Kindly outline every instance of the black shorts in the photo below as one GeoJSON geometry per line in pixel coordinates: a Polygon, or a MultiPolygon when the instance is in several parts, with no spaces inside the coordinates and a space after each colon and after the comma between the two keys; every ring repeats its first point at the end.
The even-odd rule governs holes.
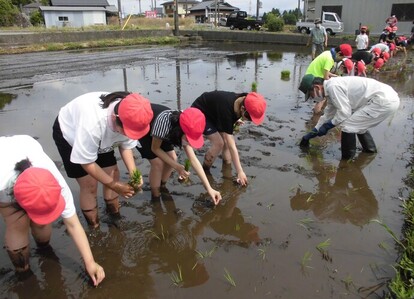
{"type": "Polygon", "coordinates": [[[212,121],[207,118],[206,119],[206,124],[205,129],[203,133],[203,134],[207,136],[210,135],[214,134],[214,133],[218,132],[218,130],[212,121]]]}
{"type": "MultiPolygon", "coordinates": [[[[157,156],[157,155],[151,151],[152,138],[149,133],[142,138],[138,140],[141,145],[140,149],[137,145],[137,149],[140,153],[143,159],[145,158],[146,159],[151,160],[158,157],[157,156]]],[[[174,146],[169,142],[165,141],[163,141],[160,148],[166,152],[172,151],[174,150],[174,146]]]]}
{"type": "MultiPolygon", "coordinates": [[[[70,158],[72,150],[72,146],[64,139],[57,117],[53,126],[53,127],[53,137],[61,158],[68,177],[73,178],[79,178],[88,175],[88,174],[80,164],[71,163],[70,158]]],[[[113,150],[106,153],[98,154],[97,159],[95,162],[102,168],[113,166],[117,164],[116,158],[113,150]]]]}

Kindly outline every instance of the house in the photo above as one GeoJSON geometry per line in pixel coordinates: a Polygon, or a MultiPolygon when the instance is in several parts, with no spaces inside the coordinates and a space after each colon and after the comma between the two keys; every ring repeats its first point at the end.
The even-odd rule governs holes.
{"type": "Polygon", "coordinates": [[[197,4],[190,8],[190,13],[189,15],[194,17],[197,23],[213,23],[216,18],[217,22],[220,18],[226,17],[232,12],[240,9],[233,6],[228,3],[221,0],[217,1],[216,0],[210,1],[207,0],[197,4]]]}
{"type": "MultiPolygon", "coordinates": [[[[198,4],[199,2],[200,1],[190,0],[177,0],[177,12],[178,16],[182,18],[187,16],[189,13],[192,6],[198,4]]],[[[168,17],[173,17],[174,15],[174,6],[175,1],[169,1],[161,4],[163,7],[164,11],[164,15],[168,17]]]]}
{"type": "Polygon", "coordinates": [[[413,20],[414,20],[414,0],[362,0],[304,0],[304,15],[306,20],[313,20],[321,15],[322,11],[329,11],[336,12],[341,18],[344,23],[344,34],[354,34],[355,30],[359,29],[360,24],[368,26],[371,34],[379,35],[385,27],[385,20],[390,16],[395,14],[398,19],[398,34],[410,35],[413,20]]]}
{"type": "Polygon", "coordinates": [[[108,4],[107,0],[50,0],[50,6],[40,6],[39,8],[43,15],[45,22],[46,28],[57,27],[63,27],[67,26],[74,27],[79,27],[95,25],[107,25],[107,14],[111,14],[118,13],[108,4]]]}

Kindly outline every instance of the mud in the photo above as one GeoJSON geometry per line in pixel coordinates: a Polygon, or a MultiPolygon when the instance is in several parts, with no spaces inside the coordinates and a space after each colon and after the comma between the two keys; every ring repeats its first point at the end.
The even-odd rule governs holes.
{"type": "MultiPolygon", "coordinates": [[[[409,192],[403,181],[407,174],[406,166],[410,159],[409,146],[412,141],[412,132],[414,87],[412,54],[406,59],[399,55],[391,61],[395,67],[374,77],[393,86],[400,93],[401,105],[397,114],[371,131],[379,151],[375,156],[359,153],[353,164],[340,162],[339,134],[335,132],[315,141],[309,152],[302,152],[298,146],[299,139],[314,122],[311,111],[312,103],[306,103],[297,87],[310,61],[308,49],[300,47],[266,46],[230,43],[226,44],[204,44],[175,47],[138,47],[100,51],[44,53],[0,56],[0,113],[1,117],[0,134],[28,134],[37,138],[65,175],[60,159],[51,136],[51,127],[60,107],[78,95],[91,91],[128,90],[141,93],[154,102],[164,104],[175,109],[185,109],[202,92],[217,89],[245,92],[250,90],[252,82],[257,82],[258,90],[268,101],[268,113],[262,126],[244,124],[236,137],[243,167],[249,179],[249,185],[243,189],[233,182],[234,170],[222,166],[221,159],[215,162],[210,179],[213,186],[222,192],[223,202],[214,208],[205,204],[207,196],[198,178],[192,174],[190,184],[181,184],[175,174],[167,184],[171,196],[165,196],[157,203],[151,203],[148,186],[131,200],[121,200],[121,219],[112,219],[105,211],[105,206],[101,193],[98,200],[101,227],[96,230],[88,230],[82,215],[78,213],[87,232],[96,259],[105,269],[107,277],[98,288],[93,288],[83,269],[82,262],[61,221],[55,222],[52,243],[53,251],[46,254],[38,252],[32,239],[30,264],[33,274],[22,282],[15,275],[5,250],[0,251],[0,293],[6,298],[209,298],[380,298],[386,289],[386,281],[394,275],[393,264],[397,256],[392,237],[374,218],[387,225],[398,237],[403,220],[399,207],[409,192]],[[281,80],[282,70],[290,70],[290,80],[281,80]]],[[[147,184],[149,164],[136,153],[137,162],[147,184]]],[[[77,206],[79,188],[74,180],[68,179],[77,206]]],[[[180,161],[184,164],[185,154],[177,149],[180,161]]],[[[124,166],[119,162],[123,179],[127,180],[124,166]]],[[[0,234],[4,237],[4,223],[0,221],[0,234]]],[[[197,152],[201,160],[206,147],[197,152]]]]}

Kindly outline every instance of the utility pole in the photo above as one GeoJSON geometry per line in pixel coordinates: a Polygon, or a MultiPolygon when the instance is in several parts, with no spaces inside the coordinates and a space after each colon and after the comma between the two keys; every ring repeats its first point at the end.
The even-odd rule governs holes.
{"type": "Polygon", "coordinates": [[[119,24],[122,29],[123,25],[122,18],[121,3],[121,0],[116,1],[118,2],[118,12],[119,20],[119,24]]]}
{"type": "Polygon", "coordinates": [[[179,30],[178,13],[178,0],[174,0],[174,10],[173,14],[174,18],[174,35],[177,36],[179,35],[179,30]]]}
{"type": "Polygon", "coordinates": [[[257,0],[257,4],[256,7],[257,5],[256,10],[256,20],[259,20],[259,12],[260,4],[260,0],[257,0]]]}

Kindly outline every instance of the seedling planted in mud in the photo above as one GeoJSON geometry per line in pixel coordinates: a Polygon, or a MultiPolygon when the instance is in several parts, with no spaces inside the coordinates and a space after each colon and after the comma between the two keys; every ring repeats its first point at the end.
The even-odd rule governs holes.
{"type": "Polygon", "coordinates": [[[322,254],[323,259],[328,261],[332,261],[332,260],[328,253],[327,248],[331,245],[330,243],[330,239],[328,239],[323,242],[319,243],[316,247],[318,251],[322,254]]]}
{"type": "Polygon", "coordinates": [[[214,246],[211,250],[203,252],[196,250],[195,250],[201,259],[202,258],[211,257],[213,253],[214,253],[217,248],[217,246],[214,246]]]}
{"type": "Polygon", "coordinates": [[[159,240],[160,241],[165,241],[166,239],[166,234],[164,232],[163,226],[161,223],[161,232],[159,236],[156,232],[155,232],[152,230],[146,230],[143,232],[149,233],[155,238],[159,240]]]}
{"type": "Polygon", "coordinates": [[[140,171],[137,169],[135,169],[132,173],[128,182],[129,185],[134,188],[135,193],[141,189],[138,187],[141,181],[142,176],[140,171]]]}
{"type": "Polygon", "coordinates": [[[301,262],[301,266],[302,270],[305,270],[307,268],[313,268],[307,264],[311,263],[310,262],[312,257],[312,253],[311,253],[308,251],[307,250],[302,258],[301,262]]]}
{"type": "Polygon", "coordinates": [[[252,82],[251,87],[251,91],[253,92],[257,92],[257,82],[252,82]]]}
{"type": "Polygon", "coordinates": [[[259,255],[260,257],[261,255],[262,260],[265,260],[266,258],[266,249],[262,248],[260,248],[258,249],[259,255]]]}
{"type": "MultiPolygon", "coordinates": [[[[189,159],[185,159],[184,163],[184,167],[185,171],[189,172],[189,171],[191,167],[191,163],[189,159]]],[[[180,182],[183,183],[188,183],[189,181],[189,177],[188,177],[184,179],[180,176],[179,179],[180,182]]]]}
{"type": "Polygon", "coordinates": [[[234,280],[229,271],[225,268],[224,269],[225,273],[224,276],[226,279],[230,284],[231,285],[234,287],[236,287],[236,284],[234,280]]]}
{"type": "Polygon", "coordinates": [[[297,224],[300,226],[301,226],[307,230],[309,230],[309,224],[313,223],[314,220],[310,218],[303,218],[305,219],[301,219],[297,224]]]}
{"type": "Polygon", "coordinates": [[[178,273],[174,272],[170,274],[170,277],[174,285],[178,287],[183,283],[183,278],[182,274],[181,267],[178,263],[177,265],[178,269],[178,273]]]}

